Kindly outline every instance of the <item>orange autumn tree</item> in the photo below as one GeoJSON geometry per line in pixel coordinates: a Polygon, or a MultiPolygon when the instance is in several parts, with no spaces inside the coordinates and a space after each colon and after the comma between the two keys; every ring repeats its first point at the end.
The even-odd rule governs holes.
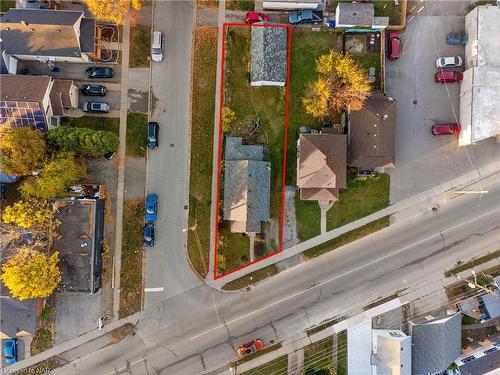
{"type": "Polygon", "coordinates": [[[88,8],[98,20],[110,21],[119,25],[123,25],[124,18],[130,7],[131,13],[131,18],[133,19],[137,11],[141,9],[142,5],[142,0],[84,0],[88,8]]]}

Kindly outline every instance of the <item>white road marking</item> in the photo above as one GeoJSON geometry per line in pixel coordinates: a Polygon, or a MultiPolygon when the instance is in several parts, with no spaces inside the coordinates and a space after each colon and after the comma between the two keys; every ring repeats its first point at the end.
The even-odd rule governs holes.
{"type": "Polygon", "coordinates": [[[364,264],[353,269],[333,277],[306,289],[293,294],[245,314],[226,322],[222,325],[219,325],[213,328],[203,332],[190,338],[190,340],[194,340],[206,334],[229,325],[230,324],[244,319],[269,308],[282,303],[320,287],[333,281],[358,271],[405,251],[410,248],[432,239],[432,238],[441,236],[441,233],[445,233],[477,220],[481,218],[492,214],[500,210],[500,206],[498,208],[455,225],[435,234],[415,242],[380,258],[364,264]]]}
{"type": "Polygon", "coordinates": [[[144,291],[147,292],[162,292],[164,291],[164,287],[151,287],[149,288],[145,288],[144,291]]]}

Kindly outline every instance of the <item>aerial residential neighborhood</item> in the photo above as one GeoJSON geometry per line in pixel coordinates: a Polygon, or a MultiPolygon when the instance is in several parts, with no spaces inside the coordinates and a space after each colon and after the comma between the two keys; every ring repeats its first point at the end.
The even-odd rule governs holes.
{"type": "Polygon", "coordinates": [[[500,372],[500,0],[0,0],[0,373],[13,374],[326,375],[478,375],[500,372]]]}

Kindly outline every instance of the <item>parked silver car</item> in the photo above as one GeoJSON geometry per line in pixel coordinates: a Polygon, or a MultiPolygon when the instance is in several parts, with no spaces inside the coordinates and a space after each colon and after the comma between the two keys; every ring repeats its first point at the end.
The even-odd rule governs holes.
{"type": "Polygon", "coordinates": [[[461,67],[463,64],[463,59],[459,56],[454,56],[452,57],[442,57],[437,59],[436,62],[436,67],[439,68],[452,68],[461,67]]]}

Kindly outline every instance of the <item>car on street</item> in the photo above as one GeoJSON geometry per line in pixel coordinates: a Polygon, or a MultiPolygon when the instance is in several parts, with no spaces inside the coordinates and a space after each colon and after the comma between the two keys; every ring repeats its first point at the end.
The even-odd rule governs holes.
{"type": "Polygon", "coordinates": [[[268,15],[266,14],[253,11],[247,12],[245,19],[246,24],[251,24],[261,22],[267,22],[268,20],[268,15]]]}
{"type": "Polygon", "coordinates": [[[400,56],[400,48],[401,42],[399,36],[399,32],[390,32],[388,38],[388,59],[391,60],[395,60],[399,58],[400,56]]]}
{"type": "Polygon", "coordinates": [[[5,360],[5,364],[10,365],[14,363],[17,362],[18,358],[17,349],[17,339],[15,338],[5,338],[7,339],[2,339],[3,343],[3,355],[5,360]]]}
{"type": "Polygon", "coordinates": [[[87,102],[87,101],[82,103],[82,110],[85,112],[90,112],[105,113],[109,112],[110,108],[110,104],[103,102],[87,102]]]}
{"type": "Polygon", "coordinates": [[[293,11],[289,13],[289,22],[292,24],[302,24],[307,23],[318,24],[323,22],[323,11],[304,10],[299,11],[293,11]]]}
{"type": "Polygon", "coordinates": [[[457,68],[462,66],[463,64],[463,59],[459,56],[456,56],[452,57],[442,57],[437,59],[436,62],[436,67],[444,69],[445,68],[457,68]]]}
{"type": "Polygon", "coordinates": [[[151,47],[151,57],[154,62],[161,62],[163,59],[163,34],[159,31],[153,31],[151,47]]]}
{"type": "Polygon", "coordinates": [[[263,340],[257,339],[245,344],[240,346],[237,350],[237,354],[241,357],[245,357],[260,351],[264,348],[264,345],[262,341],[263,340]]]}
{"type": "Polygon", "coordinates": [[[159,126],[157,122],[149,122],[147,128],[147,145],[150,150],[153,150],[158,148],[158,138],[159,126]]]}
{"type": "Polygon", "coordinates": [[[144,226],[143,231],[143,236],[144,244],[146,247],[150,247],[154,246],[155,242],[155,227],[153,223],[152,223],[147,222],[144,226]]]}
{"type": "Polygon", "coordinates": [[[461,72],[457,71],[445,71],[441,70],[441,71],[436,72],[434,78],[436,83],[444,84],[447,83],[453,83],[455,84],[460,83],[463,79],[463,75],[461,72]]]}
{"type": "Polygon", "coordinates": [[[82,86],[80,90],[83,95],[88,96],[105,96],[106,92],[106,87],[101,85],[93,84],[90,84],[82,86]]]}
{"type": "Polygon", "coordinates": [[[460,132],[460,125],[456,123],[437,123],[432,126],[432,134],[436,136],[445,135],[458,135],[460,132]]]}
{"type": "Polygon", "coordinates": [[[158,196],[155,194],[148,194],[146,198],[146,203],[145,218],[146,222],[154,222],[157,220],[158,204],[158,196]]]}
{"type": "Polygon", "coordinates": [[[90,67],[86,69],[86,73],[88,78],[112,78],[113,76],[113,69],[108,67],[90,67]]]}

